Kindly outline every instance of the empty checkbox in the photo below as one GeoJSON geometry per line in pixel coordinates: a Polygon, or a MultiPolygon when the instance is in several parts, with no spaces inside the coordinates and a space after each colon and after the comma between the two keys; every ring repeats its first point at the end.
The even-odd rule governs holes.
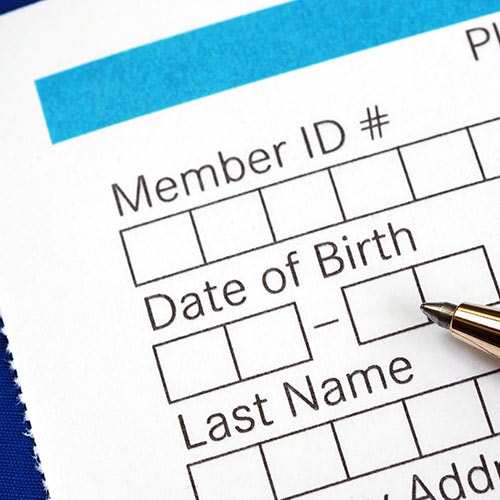
{"type": "Polygon", "coordinates": [[[271,243],[273,239],[262,202],[258,193],[253,192],[222,201],[194,210],[193,215],[205,256],[207,261],[211,261],[237,254],[271,243]]]}
{"type": "Polygon", "coordinates": [[[408,202],[412,200],[412,195],[397,151],[391,151],[348,163],[331,169],[332,174],[346,218],[349,219],[363,215],[372,213],[408,202]]]}
{"type": "Polygon", "coordinates": [[[480,125],[472,127],[470,129],[471,134],[486,178],[491,178],[500,176],[500,119],[499,119],[480,125]]]}
{"type": "Polygon", "coordinates": [[[331,425],[327,424],[322,426],[278,439],[264,444],[263,449],[275,489],[279,498],[284,498],[337,482],[347,478],[336,443],[331,425]]]}
{"type": "Polygon", "coordinates": [[[198,333],[161,344],[155,346],[155,352],[169,402],[174,402],[184,398],[214,389],[229,383],[239,381],[223,326],[209,330],[198,333]]]}
{"type": "Polygon", "coordinates": [[[498,372],[479,378],[478,382],[485,404],[486,410],[495,432],[500,434],[500,399],[499,395],[500,381],[500,373],[498,372]]]}
{"type": "Polygon", "coordinates": [[[291,305],[253,316],[227,325],[228,334],[242,379],[266,373],[305,361],[310,360],[311,357],[303,330],[295,307],[291,305]]]}
{"type": "Polygon", "coordinates": [[[342,221],[342,214],[338,204],[332,182],[327,171],[323,171],[305,176],[265,188],[262,192],[274,232],[278,240],[321,228],[342,221]]]}
{"type": "Polygon", "coordinates": [[[196,490],[196,498],[203,500],[219,500],[223,498],[232,499],[259,500],[275,500],[272,490],[259,449],[254,447],[203,462],[190,466],[190,470],[196,490]]]}
{"type": "Polygon", "coordinates": [[[417,440],[424,455],[454,447],[489,435],[490,433],[485,415],[483,411],[479,397],[473,382],[467,382],[450,387],[430,392],[407,400],[407,408],[416,433],[417,440]]]}
{"type": "Polygon", "coordinates": [[[463,301],[490,304],[499,300],[498,292],[483,249],[479,248],[438,259],[415,267],[415,271],[423,293],[425,301],[446,301],[454,303],[459,303],[463,301]]]}
{"type": "Polygon", "coordinates": [[[444,192],[482,180],[482,175],[470,140],[465,130],[422,141],[402,148],[401,152],[416,198],[422,198],[434,194],[444,192]]]}
{"type": "Polygon", "coordinates": [[[339,421],[334,424],[349,473],[351,477],[385,468],[418,457],[418,453],[402,403],[395,403],[359,414],[339,421]]]}
{"type": "Polygon", "coordinates": [[[121,231],[123,241],[136,285],[144,284],[155,279],[167,276],[201,265],[203,261],[192,222],[188,213],[176,215],[121,231]],[[180,247],[183,251],[179,252],[180,247]]]}
{"type": "Polygon", "coordinates": [[[345,287],[343,290],[353,323],[354,328],[359,342],[363,343],[425,324],[426,322],[418,309],[422,301],[413,273],[411,269],[397,272],[372,279],[353,285],[345,287]]]}

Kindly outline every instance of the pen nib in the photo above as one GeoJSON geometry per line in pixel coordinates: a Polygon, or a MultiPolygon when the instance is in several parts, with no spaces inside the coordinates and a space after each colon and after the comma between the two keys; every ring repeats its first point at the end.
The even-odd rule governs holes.
{"type": "Polygon", "coordinates": [[[420,307],[421,310],[426,316],[429,320],[444,328],[449,329],[453,315],[457,307],[456,305],[447,302],[443,302],[437,303],[423,303],[420,307]]]}

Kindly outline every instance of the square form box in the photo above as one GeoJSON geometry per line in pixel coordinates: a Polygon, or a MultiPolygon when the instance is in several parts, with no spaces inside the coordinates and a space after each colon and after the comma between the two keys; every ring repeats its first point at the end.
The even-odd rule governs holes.
{"type": "Polygon", "coordinates": [[[407,400],[407,407],[421,451],[424,455],[457,446],[490,435],[486,418],[476,389],[473,382],[466,382],[447,388],[433,391],[407,400]]]}
{"type": "Polygon", "coordinates": [[[397,151],[390,151],[330,169],[332,174],[346,218],[349,219],[399,205],[412,200],[412,195],[397,151]]]}
{"type": "Polygon", "coordinates": [[[292,496],[346,479],[346,475],[336,443],[331,425],[327,424],[322,426],[269,442],[263,445],[264,452],[274,487],[279,498],[292,496]]]}
{"type": "Polygon", "coordinates": [[[274,232],[278,240],[321,228],[342,221],[343,217],[337,201],[331,178],[326,170],[317,173],[303,176],[302,177],[271,186],[262,190],[262,192],[274,232]]]}
{"type": "Polygon", "coordinates": [[[254,192],[232,198],[194,210],[193,215],[206,259],[211,261],[230,256],[271,243],[273,240],[262,202],[258,193],[254,192]]]}
{"type": "Polygon", "coordinates": [[[423,293],[425,301],[446,301],[458,304],[464,300],[481,304],[489,304],[499,301],[499,296],[495,281],[489,268],[484,249],[478,248],[416,266],[415,271],[423,293]]]}
{"type": "Polygon", "coordinates": [[[364,343],[426,324],[425,319],[419,309],[422,300],[411,269],[397,272],[372,279],[353,285],[344,287],[343,292],[357,338],[359,343],[364,343]]]}
{"type": "Polygon", "coordinates": [[[155,354],[157,360],[167,397],[170,403],[217,388],[226,384],[239,381],[223,326],[214,329],[202,332],[154,346],[155,354]]]}
{"type": "Polygon", "coordinates": [[[189,466],[189,470],[196,489],[196,498],[203,500],[219,500],[223,498],[253,500],[271,500],[275,499],[265,468],[263,460],[258,447],[251,448],[189,466]]]}
{"type": "Polygon", "coordinates": [[[500,381],[500,373],[498,372],[487,376],[479,378],[478,382],[488,415],[495,433],[500,433],[500,399],[499,395],[500,381]]]}
{"type": "Polygon", "coordinates": [[[361,413],[339,421],[334,424],[350,476],[352,477],[371,472],[413,459],[418,457],[418,453],[402,403],[396,403],[380,408],[361,413]]]}
{"type": "Polygon", "coordinates": [[[476,150],[486,178],[490,178],[500,176],[500,149],[498,145],[500,144],[500,119],[470,128],[470,130],[476,150]]]}
{"type": "Polygon", "coordinates": [[[135,284],[140,285],[156,279],[171,275],[203,264],[203,260],[192,222],[188,213],[184,213],[121,231],[121,235],[135,284]],[[183,252],[179,252],[179,248],[183,248],[183,252]]]}
{"type": "Polygon", "coordinates": [[[227,325],[228,334],[240,374],[243,379],[259,375],[297,364],[312,359],[301,323],[294,305],[290,305],[278,309],[253,316],[227,325]]]}
{"type": "Polygon", "coordinates": [[[460,131],[427,140],[401,148],[403,159],[416,197],[420,198],[449,190],[482,180],[482,175],[469,138],[466,131],[460,131]]]}

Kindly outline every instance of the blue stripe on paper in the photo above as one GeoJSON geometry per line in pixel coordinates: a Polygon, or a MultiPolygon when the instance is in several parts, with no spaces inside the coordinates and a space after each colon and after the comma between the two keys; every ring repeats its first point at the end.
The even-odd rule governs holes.
{"type": "Polygon", "coordinates": [[[453,0],[372,0],[365,2],[350,0],[298,0],[292,2],[209,26],[123,52],[37,80],[36,84],[51,139],[55,143],[169,107],[340,56],[500,10],[500,0],[470,0],[464,3],[453,0]]]}

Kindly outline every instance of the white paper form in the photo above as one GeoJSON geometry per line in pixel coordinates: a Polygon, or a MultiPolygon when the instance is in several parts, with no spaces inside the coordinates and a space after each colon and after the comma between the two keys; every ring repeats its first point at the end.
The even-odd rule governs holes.
{"type": "Polygon", "coordinates": [[[76,5],[62,24],[58,2],[45,2],[1,19],[1,46],[12,46],[15,56],[2,58],[2,131],[0,285],[0,305],[51,498],[190,499],[420,499],[497,498],[500,487],[500,379],[498,362],[461,344],[427,322],[419,310],[421,301],[499,303],[500,242],[497,229],[500,183],[499,14],[489,15],[216,93],[84,133],[72,122],[63,130],[47,123],[41,79],[86,62],[240,14],[228,2],[214,18],[213,10],[197,11],[188,23],[189,6],[175,16],[165,5],[133,26],[133,7],[121,11],[114,34],[95,21],[75,23],[82,10],[76,5]],[[99,25],[101,40],[87,37],[99,25]],[[68,47],[58,49],[62,35],[68,36],[68,47]],[[162,28],[160,14],[170,19],[162,28]]]}

